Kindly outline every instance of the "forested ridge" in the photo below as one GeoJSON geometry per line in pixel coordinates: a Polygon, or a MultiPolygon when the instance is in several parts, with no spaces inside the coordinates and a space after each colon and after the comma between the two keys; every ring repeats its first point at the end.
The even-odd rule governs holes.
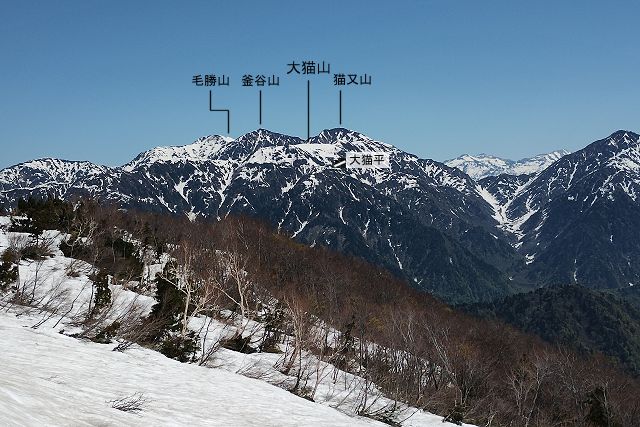
{"type": "Polygon", "coordinates": [[[640,375],[640,291],[632,287],[624,290],[599,291],[576,285],[559,287],[545,287],[532,292],[514,295],[493,303],[481,303],[463,307],[468,311],[484,317],[495,317],[520,329],[541,337],[550,342],[570,347],[584,354],[600,352],[609,356],[621,364],[630,372],[636,376],[640,375]]]}

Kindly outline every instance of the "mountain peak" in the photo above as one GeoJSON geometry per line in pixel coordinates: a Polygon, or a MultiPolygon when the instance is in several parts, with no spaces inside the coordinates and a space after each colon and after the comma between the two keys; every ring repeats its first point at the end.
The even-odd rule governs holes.
{"type": "Polygon", "coordinates": [[[627,130],[617,130],[611,134],[609,138],[617,139],[621,139],[631,134],[632,135],[636,135],[635,133],[627,130]]]}
{"type": "Polygon", "coordinates": [[[257,142],[262,143],[259,145],[280,145],[294,143],[298,143],[302,141],[300,138],[276,132],[263,128],[259,128],[243,135],[235,140],[240,143],[247,142],[257,142]]]}
{"type": "Polygon", "coordinates": [[[630,131],[620,130],[613,133],[608,139],[608,145],[615,146],[621,148],[628,148],[633,146],[636,147],[640,146],[640,135],[630,131]]]}
{"type": "Polygon", "coordinates": [[[368,141],[372,139],[359,132],[340,127],[337,128],[327,129],[320,132],[317,136],[310,138],[310,142],[321,143],[332,143],[345,142],[364,141],[368,141]]]}
{"type": "Polygon", "coordinates": [[[581,150],[575,152],[585,159],[593,158],[593,161],[603,162],[607,160],[617,162],[624,158],[631,157],[636,164],[640,161],[640,135],[631,131],[619,130],[607,137],[593,142],[581,150]]]}

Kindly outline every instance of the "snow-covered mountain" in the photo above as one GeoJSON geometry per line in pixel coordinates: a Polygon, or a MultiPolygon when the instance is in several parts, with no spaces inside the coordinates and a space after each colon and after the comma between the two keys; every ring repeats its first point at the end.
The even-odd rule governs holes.
{"type": "Polygon", "coordinates": [[[141,154],[123,167],[108,168],[91,164],[44,159],[0,170],[0,204],[13,205],[20,197],[41,196],[51,193],[67,199],[87,195],[130,208],[207,218],[221,218],[232,213],[256,217],[310,245],[324,245],[378,264],[407,279],[420,289],[431,292],[451,302],[486,300],[540,284],[582,281],[596,287],[619,287],[640,281],[640,273],[630,258],[640,246],[620,237],[634,234],[623,230],[624,221],[635,228],[638,208],[638,135],[622,131],[573,154],[559,152],[510,166],[517,175],[503,175],[476,180],[461,170],[435,161],[416,157],[397,148],[354,131],[340,128],[324,131],[308,140],[259,129],[235,139],[213,136],[201,138],[188,146],[155,148],[141,154]],[[348,151],[382,151],[389,153],[391,169],[358,170],[335,168],[333,162],[348,151]],[[615,254],[604,269],[574,267],[580,264],[602,265],[598,251],[615,254]],[[562,252],[562,246],[584,241],[587,236],[596,236],[576,253],[562,252]],[[620,222],[620,229],[613,234],[609,229],[614,222],[620,222]],[[564,235],[571,239],[561,244],[564,235]]]}
{"type": "Polygon", "coordinates": [[[640,231],[640,135],[627,131],[619,131],[606,138],[595,142],[583,149],[565,156],[534,177],[489,177],[479,182],[500,201],[499,211],[503,219],[502,227],[518,237],[516,247],[526,256],[529,267],[526,272],[527,279],[541,283],[576,283],[596,287],[618,288],[632,286],[640,282],[640,267],[636,261],[640,256],[640,245],[636,236],[640,231]]]}
{"type": "Polygon", "coordinates": [[[0,190],[4,199],[14,200],[15,196],[10,193],[15,190],[22,194],[39,193],[48,192],[56,196],[64,196],[76,181],[87,179],[95,175],[109,173],[110,168],[85,161],[71,161],[46,158],[31,161],[0,170],[0,190]]]}
{"type": "MultiPolygon", "coordinates": [[[[519,256],[505,240],[497,240],[493,208],[485,201],[486,193],[467,174],[436,161],[418,158],[393,146],[346,129],[339,128],[324,131],[308,140],[259,129],[233,140],[216,136],[202,138],[187,146],[155,148],[141,154],[123,167],[113,168],[87,167],[83,170],[68,174],[62,186],[55,186],[54,195],[69,198],[88,195],[131,208],[199,217],[221,218],[231,213],[255,216],[311,245],[322,244],[382,265],[413,282],[416,286],[455,301],[486,299],[509,293],[511,284],[500,266],[517,264],[519,256]],[[382,151],[390,154],[391,169],[360,170],[333,168],[334,160],[349,151],[382,151]]],[[[41,170],[26,169],[21,164],[4,170],[0,176],[10,176],[14,179],[0,179],[0,200],[10,205],[22,197],[47,195],[51,188],[47,185],[31,186],[31,176],[56,176],[70,168],[66,161],[40,161],[41,170]]]]}
{"type": "Polygon", "coordinates": [[[446,165],[460,169],[474,179],[478,180],[490,176],[497,176],[503,174],[514,175],[535,174],[545,169],[550,165],[570,152],[565,150],[559,150],[544,154],[541,154],[528,158],[521,159],[516,161],[485,154],[473,155],[465,154],[459,157],[445,161],[446,165]]]}

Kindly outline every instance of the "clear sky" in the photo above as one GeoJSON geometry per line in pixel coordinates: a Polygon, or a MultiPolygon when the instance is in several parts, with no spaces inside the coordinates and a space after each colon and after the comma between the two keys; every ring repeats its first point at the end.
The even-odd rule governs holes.
{"type": "MultiPolygon", "coordinates": [[[[618,129],[640,131],[640,1],[516,1],[512,0],[334,1],[42,1],[0,1],[0,168],[33,158],[50,156],[113,165],[123,164],[142,151],[158,145],[185,145],[202,135],[226,133],[226,115],[208,111],[208,88],[192,85],[193,74],[229,75],[230,87],[214,88],[214,108],[230,108],[232,137],[258,128],[258,88],[241,87],[243,74],[280,75],[280,85],[263,89],[263,128],[306,137],[306,76],[286,76],[288,62],[325,61],[331,64],[331,73],[366,73],[372,76],[372,86],[343,87],[343,125],[421,156],[442,161],[463,153],[485,152],[515,159],[560,148],[575,150],[618,129]]],[[[338,126],[338,90],[330,76],[311,76],[311,133],[338,126]]]]}

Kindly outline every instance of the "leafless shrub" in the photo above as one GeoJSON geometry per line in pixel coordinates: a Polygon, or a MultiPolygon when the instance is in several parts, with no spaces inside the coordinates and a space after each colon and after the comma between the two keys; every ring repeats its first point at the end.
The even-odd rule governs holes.
{"type": "Polygon", "coordinates": [[[45,294],[40,302],[37,306],[42,316],[32,327],[32,328],[36,329],[55,317],[63,310],[70,294],[69,289],[64,288],[61,283],[49,289],[45,294]]]}
{"type": "Polygon", "coordinates": [[[29,245],[30,239],[28,235],[21,233],[9,233],[8,238],[9,247],[15,252],[19,254],[29,245]]]}
{"type": "Polygon", "coordinates": [[[119,331],[118,338],[119,342],[113,349],[113,351],[123,352],[127,350],[137,343],[144,343],[149,341],[149,337],[157,335],[158,331],[164,327],[164,323],[160,320],[154,320],[146,318],[147,319],[140,319],[140,323],[132,323],[129,328],[126,323],[119,331]]]}
{"type": "Polygon", "coordinates": [[[65,274],[69,277],[73,277],[75,278],[80,276],[83,274],[89,275],[92,271],[94,269],[85,262],[81,260],[75,259],[71,259],[68,263],[65,270],[65,274]]]}
{"type": "Polygon", "coordinates": [[[201,337],[200,342],[200,354],[198,362],[199,366],[206,365],[210,361],[216,352],[220,349],[222,338],[229,327],[226,323],[221,332],[216,339],[212,340],[209,339],[210,327],[213,321],[212,317],[207,316],[204,321],[201,329],[198,334],[201,337]]]}
{"type": "Polygon", "coordinates": [[[396,401],[387,402],[376,407],[374,403],[378,402],[375,398],[368,406],[361,408],[357,413],[358,415],[373,419],[388,425],[400,427],[402,425],[399,419],[401,417],[403,410],[402,406],[396,401]]]}
{"type": "Polygon", "coordinates": [[[109,343],[113,339],[120,339],[121,341],[116,348],[119,352],[129,348],[133,343],[141,341],[155,326],[150,322],[145,322],[144,316],[147,310],[138,301],[140,295],[136,295],[131,299],[126,298],[125,290],[114,290],[110,303],[97,311],[93,311],[91,315],[84,313],[78,315],[76,325],[82,327],[82,331],[77,337],[91,339],[98,342],[109,343]]]}
{"type": "Polygon", "coordinates": [[[136,413],[142,411],[149,401],[144,395],[143,393],[137,392],[133,394],[122,398],[112,400],[107,402],[113,408],[125,412],[129,412],[136,413]]]}
{"type": "Polygon", "coordinates": [[[4,303],[5,307],[14,307],[17,311],[18,315],[29,314],[35,312],[44,314],[43,318],[33,327],[37,327],[53,317],[61,311],[66,303],[69,291],[64,285],[64,279],[59,279],[54,282],[52,281],[50,271],[44,269],[44,260],[40,260],[30,261],[32,268],[33,275],[24,280],[18,282],[14,288],[13,294],[6,298],[4,303]]]}
{"type": "Polygon", "coordinates": [[[245,364],[236,370],[236,373],[250,378],[262,380],[267,382],[272,383],[277,379],[275,374],[264,368],[260,366],[258,361],[255,360],[245,364]]]}

